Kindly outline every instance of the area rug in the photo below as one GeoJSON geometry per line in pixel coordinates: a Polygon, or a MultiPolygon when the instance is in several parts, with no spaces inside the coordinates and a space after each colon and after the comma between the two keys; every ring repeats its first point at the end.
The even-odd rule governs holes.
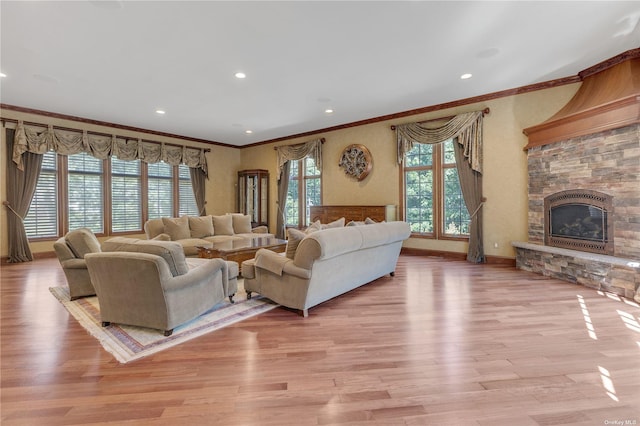
{"type": "Polygon", "coordinates": [[[195,338],[270,310],[278,306],[269,300],[261,297],[255,297],[251,299],[238,300],[233,304],[229,303],[227,299],[192,321],[175,328],[171,336],[165,337],[162,331],[141,327],[112,324],[106,327],[101,326],[98,298],[94,296],[70,301],[67,287],[50,287],[50,291],[78,322],[94,337],[100,342],[106,351],[110,353],[121,363],[126,363],[161,351],[188,341],[195,338]]]}

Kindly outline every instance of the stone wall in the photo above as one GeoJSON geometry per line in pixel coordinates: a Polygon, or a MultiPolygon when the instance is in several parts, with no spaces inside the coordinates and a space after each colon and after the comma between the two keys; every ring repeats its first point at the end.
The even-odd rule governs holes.
{"type": "Polygon", "coordinates": [[[544,197],[563,190],[584,189],[599,191],[613,196],[613,209],[608,218],[613,221],[614,237],[614,256],[632,259],[640,259],[640,124],[625,127],[533,148],[528,150],[529,198],[528,228],[529,242],[544,244],[544,197]]]}

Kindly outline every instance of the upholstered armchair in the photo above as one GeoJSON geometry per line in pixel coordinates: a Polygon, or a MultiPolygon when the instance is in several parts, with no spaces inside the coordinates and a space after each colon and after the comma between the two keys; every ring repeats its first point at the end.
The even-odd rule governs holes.
{"type": "Polygon", "coordinates": [[[237,290],[238,267],[236,263],[217,259],[186,259],[181,245],[177,242],[140,240],[120,237],[116,237],[104,242],[102,253],[93,253],[86,256],[87,266],[99,300],[102,325],[107,326],[111,323],[132,325],[162,330],[166,336],[171,335],[174,328],[197,317],[221,302],[227,297],[231,298],[237,290]]]}
{"type": "Polygon", "coordinates": [[[100,243],[91,230],[87,228],[81,228],[71,231],[64,236],[58,239],[54,244],[54,249],[66,277],[69,289],[70,299],[73,300],[83,297],[96,295],[96,293],[91,281],[84,257],[89,253],[95,253],[101,251],[100,243]]]}

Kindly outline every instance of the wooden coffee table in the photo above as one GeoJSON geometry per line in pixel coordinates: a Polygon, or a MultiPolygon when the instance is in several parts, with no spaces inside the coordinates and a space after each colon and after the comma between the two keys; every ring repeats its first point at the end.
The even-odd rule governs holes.
{"type": "Polygon", "coordinates": [[[261,237],[257,238],[225,241],[218,243],[212,243],[212,247],[197,246],[199,258],[221,258],[225,260],[238,262],[239,265],[246,260],[254,258],[257,251],[262,248],[271,250],[275,252],[285,252],[287,241],[271,237],[261,237]]]}

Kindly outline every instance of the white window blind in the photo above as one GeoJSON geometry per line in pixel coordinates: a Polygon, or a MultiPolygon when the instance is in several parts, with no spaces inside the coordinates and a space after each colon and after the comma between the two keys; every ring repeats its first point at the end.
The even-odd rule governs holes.
{"type": "Polygon", "coordinates": [[[112,232],[142,231],[141,175],[140,168],[140,161],[124,161],[114,157],[111,160],[111,167],[112,181],[111,188],[112,210],[112,232]]]}
{"type": "Polygon", "coordinates": [[[179,216],[187,215],[198,216],[199,214],[191,182],[190,171],[188,166],[181,164],[179,167],[179,216]]]}
{"type": "Polygon", "coordinates": [[[44,154],[40,174],[34,195],[27,215],[24,222],[27,237],[32,238],[38,238],[55,237],[59,235],[58,224],[58,213],[57,209],[58,189],[57,166],[57,157],[55,152],[50,151],[44,154]]]}
{"type": "Polygon", "coordinates": [[[173,216],[173,167],[167,163],[163,162],[148,164],[148,215],[150,219],[173,216]]]}
{"type": "Polygon", "coordinates": [[[69,230],[85,227],[89,228],[95,233],[101,233],[104,231],[103,184],[103,161],[84,153],[68,156],[68,212],[69,230]]]}

